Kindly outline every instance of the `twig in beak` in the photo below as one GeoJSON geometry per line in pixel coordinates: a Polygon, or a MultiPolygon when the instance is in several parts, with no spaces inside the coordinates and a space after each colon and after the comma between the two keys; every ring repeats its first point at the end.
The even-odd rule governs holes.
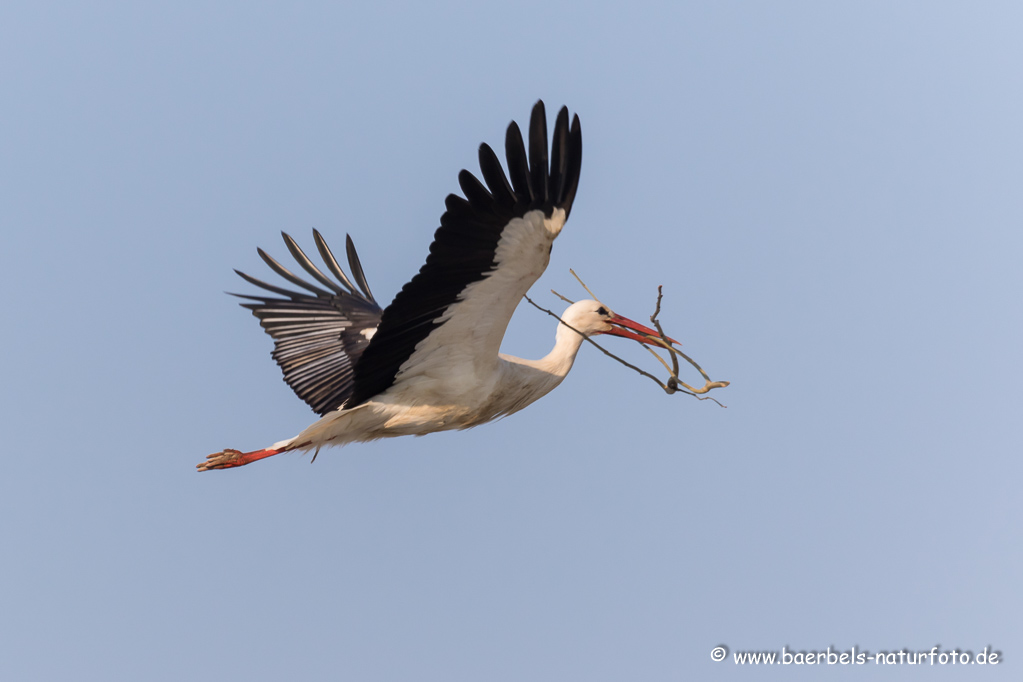
{"type": "Polygon", "coordinates": [[[558,315],[552,311],[542,307],[533,301],[528,295],[524,295],[524,299],[539,310],[557,319],[568,328],[580,335],[587,342],[593,345],[603,353],[619,362],[629,368],[650,379],[656,383],[664,390],[669,393],[679,392],[688,393],[695,396],[693,393],[680,389],[669,390],[667,386],[653,375],[635,366],[607,350],[582,332],[568,324],[558,315]]]}
{"type": "MultiPolygon", "coordinates": [[[[712,400],[720,406],[726,407],[712,397],[703,395],[714,389],[728,386],[730,382],[724,381],[712,381],[704,370],[686,354],[673,346],[673,340],[666,335],[658,319],[660,313],[664,287],[658,285],[658,294],[654,314],[649,318],[657,331],[657,336],[650,334],[641,334],[649,341],[669,351],[671,365],[650,347],[641,343],[645,349],[655,357],[669,373],[669,377],[664,381],[626,361],[607,350],[587,336],[564,322],[561,317],[549,310],[540,306],[527,296],[524,297],[531,305],[557,319],[568,328],[583,336],[584,340],[595,346],[606,355],[655,382],[668,394],[679,392],[695,397],[700,400],[712,400]],[[682,358],[696,369],[705,380],[704,386],[696,389],[679,379],[679,368],[678,357],[682,358]]],[[[609,311],[610,307],[602,303],[574,271],[569,271],[592,297],[609,311]]],[[[555,295],[572,304],[571,300],[552,290],[555,295]]]]}

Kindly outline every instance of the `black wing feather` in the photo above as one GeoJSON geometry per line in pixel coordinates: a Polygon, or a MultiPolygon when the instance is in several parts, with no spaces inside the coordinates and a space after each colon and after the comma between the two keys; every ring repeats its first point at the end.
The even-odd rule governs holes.
{"type": "Polygon", "coordinates": [[[353,276],[366,299],[375,302],[371,292],[352,239],[350,235],[346,235],[346,250],[349,263],[353,276]]]}
{"type": "Polygon", "coordinates": [[[528,160],[521,133],[517,124],[513,121],[509,126],[506,133],[505,147],[509,174],[514,191],[517,196],[517,202],[523,200],[527,203],[532,203],[533,193],[530,183],[528,160]]]}
{"type": "Polygon", "coordinates": [[[559,204],[565,208],[567,218],[571,211],[578,186],[581,168],[582,152],[582,141],[581,130],[578,115],[574,115],[571,128],[567,136],[567,157],[565,163],[566,169],[564,183],[564,189],[559,204]]]}
{"type": "Polygon", "coordinates": [[[271,269],[284,279],[317,295],[323,295],[328,294],[328,292],[306,282],[289,271],[260,248],[257,248],[257,253],[271,269]]]}
{"type": "Polygon", "coordinates": [[[497,155],[489,145],[482,143],[479,149],[479,161],[483,177],[495,200],[503,210],[510,210],[516,202],[516,196],[504,173],[497,155]]]}
{"type": "MultiPolygon", "coordinates": [[[[328,268],[350,293],[358,295],[356,288],[342,269],[321,234],[314,227],[313,235],[319,252],[328,268]]],[[[372,296],[368,297],[372,300],[372,296]]]]}
{"type": "Polygon", "coordinates": [[[551,200],[556,204],[560,202],[563,196],[565,179],[567,170],[566,166],[568,158],[568,113],[566,108],[562,108],[557,115],[555,126],[554,141],[551,152],[550,165],[550,187],[552,191],[551,200]]]}
{"type": "Polygon", "coordinates": [[[290,252],[297,262],[311,275],[322,284],[338,293],[343,293],[343,288],[324,275],[306,255],[298,245],[296,241],[287,234],[282,232],[282,236],[290,252]]]}
{"type": "Polygon", "coordinates": [[[531,116],[529,138],[530,184],[535,200],[545,205],[548,198],[548,155],[546,113],[541,100],[533,109],[531,116]]]}

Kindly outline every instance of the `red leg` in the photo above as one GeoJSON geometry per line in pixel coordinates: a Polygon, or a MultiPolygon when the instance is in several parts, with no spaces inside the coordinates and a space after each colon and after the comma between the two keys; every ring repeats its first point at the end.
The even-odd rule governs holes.
{"type": "Polygon", "coordinates": [[[237,450],[226,449],[220,452],[208,455],[205,461],[197,465],[198,471],[204,471],[216,469],[223,469],[237,467],[278,454],[285,450],[279,449],[265,449],[243,453],[237,450]]]}

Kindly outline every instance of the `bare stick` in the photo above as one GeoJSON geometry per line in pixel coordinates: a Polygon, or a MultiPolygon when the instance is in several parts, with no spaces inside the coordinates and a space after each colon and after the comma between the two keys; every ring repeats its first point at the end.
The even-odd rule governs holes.
{"type": "Polygon", "coordinates": [[[611,310],[610,306],[608,306],[601,301],[588,287],[575,272],[574,270],[570,269],[569,272],[573,275],[580,284],[590,295],[590,296],[608,310],[611,310]]]}
{"type": "MultiPolygon", "coordinates": [[[[653,357],[657,359],[672,376],[677,376],[677,361],[675,361],[673,354],[668,357],[672,358],[674,367],[668,365],[666,361],[651,348],[645,345],[641,344],[644,350],[648,351],[653,357]]],[[[670,384],[672,380],[670,378],[668,382],[670,384]]]]}
{"type": "Polygon", "coordinates": [[[553,294],[564,301],[570,304],[570,305],[575,303],[575,301],[573,301],[562,295],[556,291],[552,289],[551,288],[551,293],[553,294]]]}
{"type": "MultiPolygon", "coordinates": [[[[666,336],[659,322],[658,317],[660,313],[663,294],[663,289],[662,285],[658,285],[658,293],[654,312],[650,317],[651,322],[656,328],[661,338],[661,342],[662,346],[666,344],[670,350],[671,345],[666,336]]],[[[669,354],[672,363],[672,367],[668,368],[666,363],[651,349],[647,347],[651,354],[655,355],[669,371],[671,376],[668,381],[669,385],[677,383],[679,374],[679,368],[676,354],[669,354]]]]}

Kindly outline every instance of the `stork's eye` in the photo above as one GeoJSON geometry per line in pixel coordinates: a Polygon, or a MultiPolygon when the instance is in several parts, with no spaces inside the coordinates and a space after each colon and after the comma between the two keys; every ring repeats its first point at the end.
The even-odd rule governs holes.
{"type": "Polygon", "coordinates": [[[596,313],[602,316],[608,316],[609,314],[607,310],[603,307],[600,307],[596,313]]]}

